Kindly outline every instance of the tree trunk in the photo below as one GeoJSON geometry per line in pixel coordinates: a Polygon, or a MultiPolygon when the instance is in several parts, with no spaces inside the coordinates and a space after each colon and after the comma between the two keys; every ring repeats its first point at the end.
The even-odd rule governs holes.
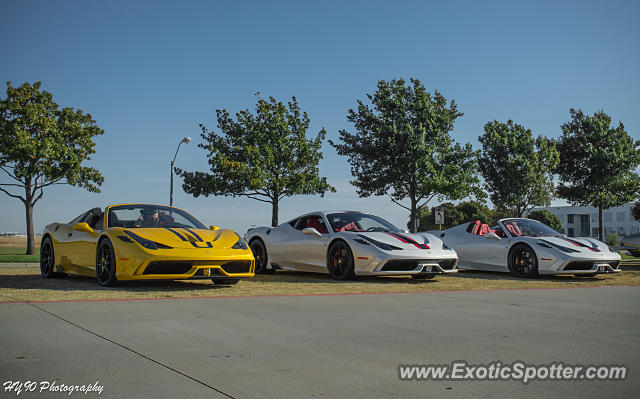
{"type": "Polygon", "coordinates": [[[415,197],[412,196],[411,199],[410,221],[410,227],[411,233],[416,233],[417,231],[417,222],[416,218],[417,210],[416,208],[417,204],[415,197]]]}
{"type": "Polygon", "coordinates": [[[25,198],[27,200],[23,203],[25,204],[26,218],[27,236],[27,240],[26,255],[34,255],[34,240],[33,217],[33,210],[32,199],[30,195],[30,185],[27,185],[27,194],[25,198]]]}
{"type": "Polygon", "coordinates": [[[278,217],[279,209],[278,196],[276,195],[274,200],[272,202],[272,220],[271,224],[273,228],[278,226],[278,217]]]}
{"type": "Polygon", "coordinates": [[[603,232],[602,221],[603,211],[602,206],[599,206],[598,209],[599,217],[598,215],[599,220],[598,233],[598,238],[600,241],[604,241],[603,238],[603,232]]]}

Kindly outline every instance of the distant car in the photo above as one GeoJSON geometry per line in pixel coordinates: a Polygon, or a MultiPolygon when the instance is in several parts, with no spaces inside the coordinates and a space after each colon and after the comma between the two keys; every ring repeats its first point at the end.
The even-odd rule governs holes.
{"type": "Polygon", "coordinates": [[[478,221],[463,224],[440,232],[440,237],[459,254],[459,269],[467,269],[510,272],[516,277],[525,278],[535,277],[539,274],[572,274],[578,276],[593,276],[598,273],[619,271],[620,255],[604,243],[591,238],[569,238],[538,221],[524,218],[509,218],[499,220],[496,226],[491,227],[478,221]]]}
{"type": "Polygon", "coordinates": [[[640,257],[640,234],[634,234],[623,237],[621,241],[622,248],[627,250],[633,256],[640,257]]]}
{"type": "Polygon", "coordinates": [[[256,259],[256,273],[273,273],[276,269],[328,273],[336,280],[352,279],[357,275],[410,275],[417,279],[433,278],[436,273],[456,273],[457,255],[438,238],[428,233],[408,234],[381,218],[374,215],[353,211],[319,211],[306,214],[275,227],[259,227],[247,231],[247,239],[256,259]]]}
{"type": "Polygon", "coordinates": [[[96,277],[100,285],[109,286],[124,280],[155,280],[210,279],[217,284],[236,284],[239,278],[254,277],[254,259],[251,251],[241,237],[233,231],[212,226],[208,229],[199,221],[183,210],[166,206],[143,204],[122,204],[109,206],[103,212],[99,207],[89,210],[67,223],[52,223],[45,227],[42,238],[40,267],[42,277],[47,278],[68,274],[75,274],[96,277]]]}

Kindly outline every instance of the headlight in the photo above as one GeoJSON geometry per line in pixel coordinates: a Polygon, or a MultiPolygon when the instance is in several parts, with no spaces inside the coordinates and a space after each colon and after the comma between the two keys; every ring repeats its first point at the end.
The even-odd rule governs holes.
{"type": "Polygon", "coordinates": [[[400,250],[403,249],[392,245],[391,245],[378,241],[366,236],[358,234],[358,236],[372,244],[381,249],[389,251],[392,250],[400,250]]]}
{"type": "MultiPolygon", "coordinates": [[[[132,232],[126,230],[123,232],[144,247],[151,250],[164,249],[171,249],[171,247],[143,238],[132,232]]],[[[127,242],[124,239],[119,237],[121,240],[127,242]]]]}
{"type": "Polygon", "coordinates": [[[244,240],[236,233],[238,240],[231,248],[234,249],[238,249],[247,250],[248,248],[244,240]]]}
{"type": "Polygon", "coordinates": [[[575,253],[580,252],[580,251],[570,248],[559,245],[556,244],[545,240],[540,240],[540,241],[536,243],[540,246],[547,248],[552,248],[552,247],[560,250],[566,253],[575,253]]]}

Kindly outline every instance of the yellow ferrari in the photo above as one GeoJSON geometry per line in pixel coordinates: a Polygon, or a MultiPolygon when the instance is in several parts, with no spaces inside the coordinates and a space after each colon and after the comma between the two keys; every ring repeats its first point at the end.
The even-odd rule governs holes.
{"type": "Polygon", "coordinates": [[[110,286],[125,280],[155,280],[210,279],[216,284],[236,284],[239,278],[249,278],[254,276],[254,256],[242,238],[233,231],[212,226],[207,229],[202,223],[183,210],[166,206],[143,204],[121,204],[106,207],[104,211],[99,208],[91,209],[67,223],[53,223],[45,227],[42,238],[40,267],[43,279],[72,274],[97,277],[98,283],[103,286],[110,286]]]}

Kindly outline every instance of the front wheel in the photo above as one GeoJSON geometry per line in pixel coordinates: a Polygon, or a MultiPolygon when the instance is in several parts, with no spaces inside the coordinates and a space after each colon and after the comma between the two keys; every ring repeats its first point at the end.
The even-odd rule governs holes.
{"type": "Polygon", "coordinates": [[[337,241],[330,246],[327,255],[327,266],[330,276],[337,280],[348,280],[355,279],[353,254],[346,242],[342,241],[337,241]]]}
{"type": "Polygon", "coordinates": [[[255,238],[250,243],[250,248],[254,256],[255,260],[255,274],[272,274],[275,272],[275,268],[269,269],[267,268],[268,262],[268,254],[265,245],[261,239],[255,238]]]}
{"type": "Polygon", "coordinates": [[[96,261],[96,272],[98,283],[102,286],[112,286],[117,284],[116,269],[116,261],[113,247],[109,239],[105,239],[100,241],[97,252],[96,261]]]}
{"type": "Polygon", "coordinates": [[[538,274],[538,266],[537,257],[533,249],[529,245],[523,244],[516,244],[509,254],[509,264],[508,262],[509,269],[514,276],[520,278],[535,278],[538,274]]]}

